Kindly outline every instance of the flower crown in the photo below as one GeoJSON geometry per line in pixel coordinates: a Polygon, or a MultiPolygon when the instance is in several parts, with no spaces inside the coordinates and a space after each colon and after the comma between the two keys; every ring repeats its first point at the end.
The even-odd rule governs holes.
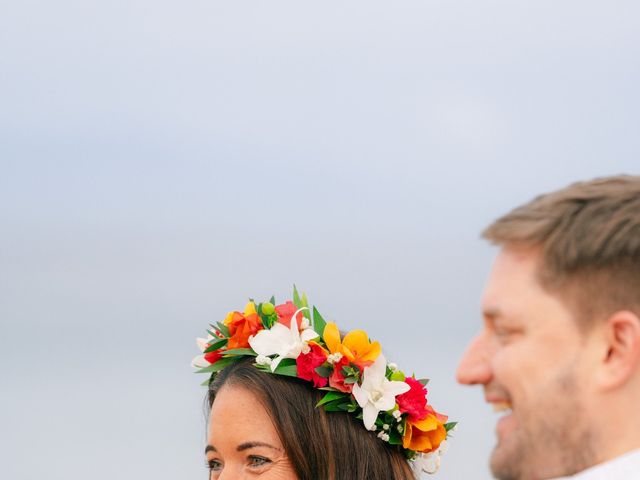
{"type": "Polygon", "coordinates": [[[223,321],[211,326],[206,339],[200,338],[196,340],[203,354],[193,359],[192,366],[198,369],[196,373],[209,373],[211,377],[202,385],[208,385],[219,371],[231,364],[249,356],[255,357],[254,363],[257,368],[267,372],[299,378],[313,383],[314,387],[327,392],[317,404],[330,412],[337,411],[348,412],[362,420],[366,429],[377,432],[380,440],[399,447],[410,461],[415,472],[434,473],[438,469],[447,439],[456,423],[447,421],[447,417],[436,412],[427,402],[427,380],[406,376],[395,364],[386,362],[378,341],[371,342],[364,330],[353,330],[342,337],[335,323],[325,321],[314,305],[310,310],[305,293],[301,297],[294,286],[293,300],[277,306],[273,296],[268,302],[257,304],[251,299],[242,313],[237,311],[230,312],[223,321]]]}

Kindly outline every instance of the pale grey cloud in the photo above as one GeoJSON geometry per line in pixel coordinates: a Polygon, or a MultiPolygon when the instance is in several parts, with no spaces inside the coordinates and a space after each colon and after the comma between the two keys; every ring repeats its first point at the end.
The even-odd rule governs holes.
{"type": "Polygon", "coordinates": [[[106,3],[65,0],[60,2],[15,2],[1,7],[0,24],[0,219],[0,362],[2,366],[0,477],[14,480],[107,478],[204,479],[203,442],[202,391],[187,364],[196,351],[193,340],[211,320],[244,303],[247,297],[286,296],[293,281],[304,287],[326,315],[348,328],[364,326],[384,343],[388,356],[432,379],[431,400],[462,422],[438,479],[488,479],[487,458],[493,442],[493,416],[483,404],[481,392],[457,386],[453,377],[457,360],[479,323],[478,302],[494,251],[478,239],[479,231],[494,217],[537,194],[580,179],[621,172],[639,172],[639,9],[637,2],[417,2],[362,1],[317,5],[296,2],[116,1],[106,3]]]}

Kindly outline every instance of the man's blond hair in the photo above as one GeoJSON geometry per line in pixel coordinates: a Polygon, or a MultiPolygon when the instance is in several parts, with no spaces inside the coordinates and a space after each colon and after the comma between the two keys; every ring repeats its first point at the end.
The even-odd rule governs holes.
{"type": "Polygon", "coordinates": [[[495,221],[483,233],[483,237],[500,246],[530,247],[539,249],[541,256],[539,279],[543,287],[566,302],[575,314],[580,324],[586,326],[619,310],[630,310],[640,317],[640,176],[625,175],[598,179],[573,184],[563,189],[540,196],[495,221]]]}

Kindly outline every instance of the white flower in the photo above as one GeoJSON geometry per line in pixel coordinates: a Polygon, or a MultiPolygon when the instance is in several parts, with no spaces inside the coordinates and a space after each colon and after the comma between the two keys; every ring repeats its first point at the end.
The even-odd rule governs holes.
{"type": "Polygon", "coordinates": [[[383,440],[384,441],[388,442],[390,437],[389,436],[389,435],[381,431],[382,432],[378,433],[377,437],[383,440]]]}
{"type": "Polygon", "coordinates": [[[392,414],[395,419],[399,422],[401,421],[401,419],[402,413],[398,410],[394,410],[392,414]]]}
{"type": "Polygon", "coordinates": [[[390,428],[391,427],[387,424],[383,424],[382,428],[384,429],[382,430],[389,430],[390,428]]]}
{"type": "Polygon", "coordinates": [[[398,365],[392,362],[388,364],[388,368],[393,372],[394,372],[398,370],[398,365]]]}
{"type": "Polygon", "coordinates": [[[282,359],[287,358],[295,359],[302,353],[309,350],[307,342],[319,336],[312,328],[306,328],[300,333],[296,319],[297,314],[306,308],[303,308],[296,311],[291,319],[290,329],[280,323],[276,323],[271,329],[259,331],[256,335],[249,337],[248,341],[251,347],[258,355],[267,356],[278,355],[271,361],[271,370],[275,371],[282,359]]]}
{"type": "Polygon", "coordinates": [[[407,392],[410,388],[408,384],[404,382],[388,380],[385,375],[386,371],[386,361],[383,355],[379,355],[375,362],[371,366],[364,368],[362,385],[355,384],[352,392],[358,404],[363,410],[363,421],[366,428],[371,431],[375,425],[375,421],[379,412],[392,409],[396,405],[395,397],[403,393],[407,392]]]}
{"type": "Polygon", "coordinates": [[[418,454],[412,461],[412,469],[418,478],[422,472],[430,474],[433,474],[437,472],[440,466],[441,461],[441,457],[435,452],[424,454],[418,454]]]}
{"type": "MultiPolygon", "coordinates": [[[[204,354],[202,354],[197,356],[192,360],[191,365],[194,368],[204,368],[210,365],[210,364],[205,358],[204,354]]],[[[215,338],[209,334],[208,334],[207,338],[197,338],[196,341],[197,345],[201,352],[204,352],[208,346],[208,344],[215,338]]]]}
{"type": "Polygon", "coordinates": [[[423,472],[430,474],[436,473],[440,467],[442,455],[447,451],[447,442],[443,440],[438,449],[432,452],[424,454],[418,454],[412,461],[412,468],[417,477],[423,472]]]}

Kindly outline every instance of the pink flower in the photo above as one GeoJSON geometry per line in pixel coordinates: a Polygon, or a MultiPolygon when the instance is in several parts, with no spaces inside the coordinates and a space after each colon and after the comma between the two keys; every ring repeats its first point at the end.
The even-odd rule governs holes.
{"type": "Polygon", "coordinates": [[[328,382],[328,378],[323,377],[318,374],[315,369],[325,363],[327,357],[327,353],[321,346],[314,342],[310,342],[308,345],[310,348],[309,352],[300,354],[296,360],[298,376],[300,378],[309,381],[313,381],[315,387],[325,387],[328,382]]]}
{"type": "MultiPolygon", "coordinates": [[[[278,317],[278,321],[288,327],[290,327],[291,319],[294,314],[298,309],[290,300],[285,303],[274,307],[278,317]]],[[[301,323],[304,316],[302,312],[299,312],[296,317],[299,330],[301,327],[301,323]]]]}
{"type": "Polygon", "coordinates": [[[413,422],[417,422],[426,418],[429,412],[427,409],[427,399],[426,401],[427,389],[419,381],[408,376],[404,381],[410,386],[410,390],[398,396],[396,400],[398,404],[401,413],[408,413],[408,419],[413,422]]]}

